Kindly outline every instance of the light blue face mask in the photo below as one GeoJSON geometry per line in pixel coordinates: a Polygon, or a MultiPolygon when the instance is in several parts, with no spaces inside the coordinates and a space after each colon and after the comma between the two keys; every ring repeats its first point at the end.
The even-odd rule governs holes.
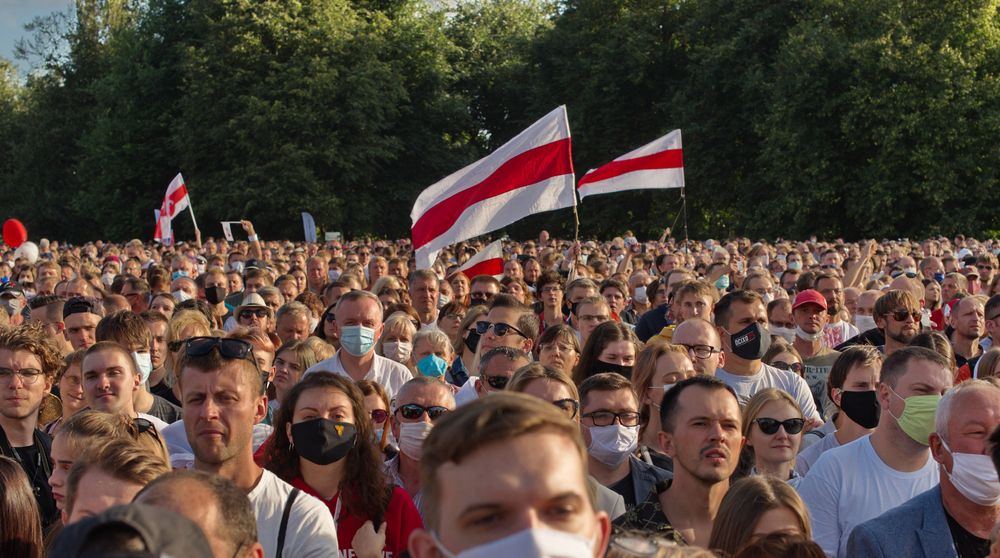
{"type": "Polygon", "coordinates": [[[188,273],[185,271],[178,270],[171,273],[171,280],[175,280],[182,277],[188,277],[188,273]]]}
{"type": "Polygon", "coordinates": [[[358,325],[348,326],[341,329],[341,337],[340,339],[341,347],[351,355],[359,357],[365,355],[375,348],[376,337],[374,329],[358,325]]]}
{"type": "Polygon", "coordinates": [[[725,290],[729,288],[730,284],[730,279],[728,275],[723,275],[717,279],[714,284],[719,290],[725,290]]]}
{"type": "Polygon", "coordinates": [[[434,354],[430,354],[422,359],[417,363],[418,370],[422,375],[436,378],[442,376],[447,370],[448,366],[448,362],[434,354]]]}

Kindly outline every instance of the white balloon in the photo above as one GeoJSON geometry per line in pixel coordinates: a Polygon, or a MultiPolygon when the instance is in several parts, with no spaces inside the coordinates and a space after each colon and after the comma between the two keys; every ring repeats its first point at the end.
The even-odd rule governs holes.
{"type": "Polygon", "coordinates": [[[39,249],[37,245],[30,241],[25,241],[14,251],[15,258],[25,258],[32,264],[36,264],[39,254],[39,249]]]}

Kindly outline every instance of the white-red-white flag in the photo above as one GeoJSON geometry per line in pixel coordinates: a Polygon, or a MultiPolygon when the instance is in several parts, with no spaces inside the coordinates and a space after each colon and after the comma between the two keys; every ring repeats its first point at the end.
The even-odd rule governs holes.
{"type": "Polygon", "coordinates": [[[491,275],[499,279],[503,275],[504,267],[502,240],[497,240],[484,248],[473,256],[460,267],[457,271],[461,271],[470,279],[480,275],[491,275]]]}
{"type": "Polygon", "coordinates": [[[190,207],[190,199],[183,176],[179,173],[168,186],[160,208],[156,215],[156,226],[153,239],[167,246],[173,244],[171,220],[182,211],[190,207]]]}
{"type": "Polygon", "coordinates": [[[171,220],[163,214],[160,209],[154,209],[155,229],[153,239],[161,244],[168,246],[173,244],[171,220]]]}
{"type": "Polygon", "coordinates": [[[452,174],[431,186],[420,194],[411,212],[412,226],[411,230],[417,268],[429,268],[440,250],[449,245],[497,230],[531,214],[573,206],[576,202],[569,127],[565,106],[560,106],[486,157],[452,174]]]}
{"type": "Polygon", "coordinates": [[[675,130],[669,134],[628,153],[601,167],[588,171],[581,179],[577,187],[581,200],[589,195],[617,192],[626,190],[649,189],[683,188],[684,182],[681,130],[675,130]]]}

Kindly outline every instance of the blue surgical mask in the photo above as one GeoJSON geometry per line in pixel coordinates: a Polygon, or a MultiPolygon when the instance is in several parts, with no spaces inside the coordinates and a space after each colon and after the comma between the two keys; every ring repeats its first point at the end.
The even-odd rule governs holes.
{"type": "Polygon", "coordinates": [[[434,354],[430,354],[419,361],[417,364],[418,371],[424,376],[432,377],[436,378],[442,376],[447,370],[448,366],[448,362],[434,354]]]}
{"type": "Polygon", "coordinates": [[[171,273],[171,280],[175,280],[182,277],[188,277],[188,273],[185,271],[178,270],[171,273]]]}
{"type": "Polygon", "coordinates": [[[340,340],[341,348],[354,356],[359,357],[367,354],[374,349],[376,341],[376,333],[374,329],[358,325],[341,327],[340,340]]]}
{"type": "Polygon", "coordinates": [[[941,272],[938,272],[933,275],[933,279],[938,283],[942,283],[945,276],[945,274],[941,272]]]}
{"type": "Polygon", "coordinates": [[[793,270],[801,270],[802,266],[802,262],[800,261],[792,261],[787,264],[788,269],[793,270]]]}
{"type": "Polygon", "coordinates": [[[725,290],[729,288],[730,284],[730,279],[728,275],[723,275],[717,279],[714,284],[719,290],[725,290]]]}

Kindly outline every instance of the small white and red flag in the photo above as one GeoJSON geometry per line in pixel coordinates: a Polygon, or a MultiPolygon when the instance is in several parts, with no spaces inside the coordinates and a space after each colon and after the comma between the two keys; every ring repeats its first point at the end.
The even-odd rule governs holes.
{"type": "Polygon", "coordinates": [[[460,267],[457,271],[463,272],[470,279],[480,275],[491,275],[498,279],[503,276],[504,268],[503,249],[502,240],[497,240],[484,248],[473,256],[460,267]]]}
{"type": "Polygon", "coordinates": [[[490,155],[452,174],[424,190],[418,198],[411,212],[413,244],[417,268],[429,268],[443,247],[494,231],[532,214],[573,206],[576,202],[569,127],[565,106],[560,106],[506,143],[490,155]]]}
{"type": "Polygon", "coordinates": [[[610,193],[628,190],[651,189],[684,188],[684,171],[680,130],[675,130],[669,134],[630,152],[596,169],[590,170],[581,178],[577,187],[581,200],[588,195],[610,193]]]}
{"type": "MultiPolygon", "coordinates": [[[[156,228],[154,232],[154,239],[166,245],[173,244],[171,221],[181,212],[186,209],[191,211],[192,218],[194,222],[194,215],[191,209],[190,199],[183,176],[179,172],[168,186],[156,219],[156,228]]],[[[195,221],[194,225],[197,230],[197,225],[195,221]]]]}

